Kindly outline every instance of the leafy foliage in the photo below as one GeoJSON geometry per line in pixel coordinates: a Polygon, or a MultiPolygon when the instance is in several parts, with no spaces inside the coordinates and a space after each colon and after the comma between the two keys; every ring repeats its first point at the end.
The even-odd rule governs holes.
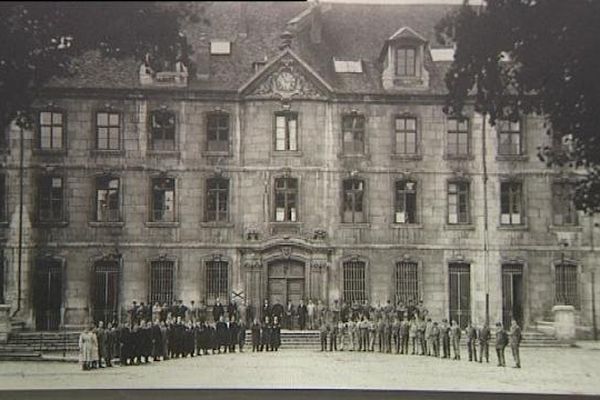
{"type": "MultiPolygon", "coordinates": [[[[199,19],[198,15],[183,4],[175,7],[149,2],[122,3],[118,2],[8,2],[0,5],[0,99],[0,128],[4,128],[14,119],[21,126],[28,127],[31,123],[29,110],[40,89],[53,77],[70,76],[72,59],[90,50],[100,50],[104,56],[117,58],[133,56],[141,61],[151,56],[151,63],[158,64],[179,59],[186,62],[191,50],[180,30],[180,24],[186,19],[199,19]]],[[[154,66],[158,71],[161,66],[154,66]]]]}
{"type": "Polygon", "coordinates": [[[600,2],[593,0],[488,0],[480,7],[472,7],[467,2],[454,13],[447,16],[436,27],[439,41],[456,43],[455,59],[446,77],[449,93],[446,109],[447,113],[460,113],[469,99],[474,99],[475,110],[489,115],[492,124],[499,119],[516,119],[519,115],[538,113],[547,116],[548,134],[560,139],[566,136],[573,139],[567,145],[539,147],[539,157],[549,165],[566,165],[577,168],[584,168],[588,173],[577,187],[575,201],[578,208],[591,212],[600,211],[600,141],[598,137],[600,126],[600,34],[600,2]]]}

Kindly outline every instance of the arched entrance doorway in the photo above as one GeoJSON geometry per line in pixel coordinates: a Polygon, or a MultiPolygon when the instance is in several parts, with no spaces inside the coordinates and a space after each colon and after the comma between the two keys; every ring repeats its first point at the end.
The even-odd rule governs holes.
{"type": "Polygon", "coordinates": [[[300,300],[305,298],[305,264],[300,261],[289,259],[271,261],[268,265],[268,298],[271,305],[280,304],[284,306],[290,301],[296,306],[300,303],[300,300]]]}

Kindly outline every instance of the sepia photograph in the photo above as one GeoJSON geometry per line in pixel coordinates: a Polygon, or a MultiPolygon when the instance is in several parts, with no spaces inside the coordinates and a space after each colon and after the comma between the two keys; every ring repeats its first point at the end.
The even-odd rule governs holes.
{"type": "Polygon", "coordinates": [[[437,393],[459,398],[477,395],[600,395],[600,217],[600,99],[600,0],[313,0],[270,2],[4,2],[0,8],[0,399],[62,392],[61,398],[90,398],[95,389],[151,389],[146,396],[134,390],[122,399],[178,398],[158,389],[214,390],[213,399],[236,395],[282,398],[338,395],[347,400],[378,394],[437,393]]]}

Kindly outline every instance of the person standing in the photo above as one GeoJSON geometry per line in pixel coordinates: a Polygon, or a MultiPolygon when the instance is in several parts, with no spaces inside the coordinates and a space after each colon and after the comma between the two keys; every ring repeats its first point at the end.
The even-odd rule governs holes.
{"type": "Polygon", "coordinates": [[[433,324],[431,318],[428,318],[425,327],[425,336],[427,345],[426,348],[427,348],[426,353],[427,356],[431,356],[434,354],[433,343],[434,339],[433,332],[433,324]]]}
{"type": "Polygon", "coordinates": [[[442,358],[450,358],[450,327],[448,323],[447,319],[443,319],[440,328],[440,335],[442,347],[442,358]]]}
{"type": "Polygon", "coordinates": [[[252,352],[260,351],[260,343],[261,327],[258,321],[259,320],[255,318],[253,323],[251,327],[252,347],[252,352]]]}
{"type": "Polygon", "coordinates": [[[452,323],[450,331],[450,336],[452,344],[454,355],[454,360],[460,360],[460,346],[461,330],[459,326],[455,320],[453,320],[452,323]]]}
{"type": "Polygon", "coordinates": [[[218,353],[221,353],[221,347],[223,347],[224,352],[227,352],[227,325],[225,321],[224,315],[221,315],[215,327],[216,331],[216,337],[218,353]]]}
{"type": "Polygon", "coordinates": [[[103,361],[107,364],[110,362],[106,361],[107,345],[107,333],[104,327],[104,322],[99,320],[97,329],[95,331],[97,337],[98,345],[98,368],[104,368],[103,361]]]}
{"type": "Polygon", "coordinates": [[[307,320],[308,312],[307,306],[304,304],[304,300],[302,298],[300,301],[299,307],[298,305],[297,310],[299,329],[301,330],[305,330],[306,328],[306,324],[307,320]]]}
{"type": "Polygon", "coordinates": [[[505,358],[504,354],[505,348],[508,343],[508,336],[506,332],[503,328],[502,323],[498,322],[496,325],[496,329],[495,336],[496,340],[495,344],[497,357],[498,361],[498,367],[505,367],[505,358]]]}
{"type": "Polygon", "coordinates": [[[238,322],[238,326],[239,326],[237,338],[240,353],[242,353],[245,345],[246,339],[246,332],[247,326],[244,317],[244,319],[240,319],[238,322]]]}
{"type": "Polygon", "coordinates": [[[234,354],[236,350],[236,346],[239,341],[239,337],[240,329],[239,325],[236,321],[236,317],[233,313],[229,323],[229,351],[234,354]]]}
{"type": "Polygon", "coordinates": [[[400,323],[399,334],[398,334],[400,342],[400,354],[408,354],[410,329],[410,324],[406,316],[400,323]]]}
{"type": "Polygon", "coordinates": [[[269,317],[270,320],[272,312],[271,306],[269,303],[268,299],[264,299],[264,302],[262,308],[262,312],[261,317],[263,321],[266,321],[266,317],[269,317]]]}
{"type": "Polygon", "coordinates": [[[207,321],[207,308],[205,303],[204,300],[201,300],[199,305],[198,308],[198,320],[202,323],[207,321]]]}
{"type": "Polygon", "coordinates": [[[440,356],[440,329],[437,321],[435,321],[434,320],[432,329],[432,333],[433,341],[432,339],[433,350],[433,354],[436,358],[440,356]]]}
{"type": "Polygon", "coordinates": [[[261,336],[261,352],[264,348],[265,351],[270,351],[271,341],[271,324],[269,316],[266,316],[265,319],[264,323],[262,327],[261,336]]]}
{"type": "Polygon", "coordinates": [[[338,331],[337,322],[333,321],[329,323],[329,351],[337,351],[337,341],[338,331]]]}
{"type": "Polygon", "coordinates": [[[279,319],[276,315],[273,320],[272,328],[271,333],[271,347],[272,351],[278,351],[279,348],[281,344],[281,326],[279,320],[279,319]]]}
{"type": "Polygon", "coordinates": [[[412,350],[411,354],[414,355],[418,354],[418,348],[417,350],[418,340],[418,325],[416,320],[413,316],[410,320],[409,327],[409,338],[411,342],[412,348],[412,350]]]}
{"type": "Polygon", "coordinates": [[[327,351],[327,338],[329,333],[329,329],[327,324],[323,321],[322,320],[319,329],[320,335],[321,351],[327,351]]]}
{"type": "Polygon", "coordinates": [[[247,327],[250,325],[248,317],[248,313],[247,300],[244,299],[242,303],[238,306],[238,312],[239,316],[238,319],[238,323],[242,326],[247,327]]]}
{"type": "Polygon", "coordinates": [[[219,322],[221,317],[224,316],[224,308],[221,302],[220,298],[217,298],[212,310],[213,321],[216,323],[219,322]]]}
{"type": "Polygon", "coordinates": [[[315,305],[312,300],[310,298],[307,307],[308,327],[309,330],[314,330],[315,328],[315,313],[316,309],[315,305]]]}
{"type": "Polygon", "coordinates": [[[476,341],[477,333],[475,328],[469,320],[468,325],[466,329],[467,343],[469,361],[477,361],[476,341]]]}
{"type": "Polygon", "coordinates": [[[232,321],[234,316],[237,320],[238,315],[237,304],[235,300],[233,300],[228,304],[227,308],[227,312],[229,321],[232,321]]]}
{"type": "Polygon", "coordinates": [[[519,349],[521,340],[522,340],[522,336],[521,329],[514,318],[511,322],[511,327],[509,336],[509,340],[512,353],[515,364],[515,368],[521,368],[519,349]]]}
{"type": "Polygon", "coordinates": [[[79,359],[83,370],[86,371],[91,369],[93,358],[93,338],[91,330],[89,327],[86,327],[79,337],[79,359]]]}
{"type": "Polygon", "coordinates": [[[417,335],[420,347],[420,355],[422,355],[423,356],[427,354],[426,337],[425,335],[426,331],[426,324],[424,320],[422,320],[418,315],[417,317],[417,327],[418,325],[417,335]]]}
{"type": "Polygon", "coordinates": [[[484,355],[486,359],[486,363],[489,363],[489,342],[491,335],[490,330],[486,322],[485,324],[480,328],[478,332],[479,348],[480,357],[479,362],[482,363],[484,355]]]}
{"type": "Polygon", "coordinates": [[[395,354],[397,354],[401,353],[402,342],[401,337],[401,323],[398,318],[399,317],[395,317],[391,326],[392,336],[393,346],[395,354]]]}

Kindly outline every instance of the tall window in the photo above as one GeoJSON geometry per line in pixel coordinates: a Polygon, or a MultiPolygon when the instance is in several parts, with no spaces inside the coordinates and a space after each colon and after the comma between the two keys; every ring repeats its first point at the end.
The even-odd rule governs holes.
{"type": "Polygon", "coordinates": [[[6,178],[4,174],[0,174],[0,222],[4,222],[7,221],[7,195],[6,178]]]}
{"type": "Polygon", "coordinates": [[[447,152],[448,156],[457,157],[469,155],[469,119],[448,118],[448,145],[447,152]]]}
{"type": "Polygon", "coordinates": [[[413,155],[417,154],[417,125],[416,118],[412,117],[397,117],[395,120],[396,150],[396,154],[407,155],[413,155]]]}
{"type": "Polygon", "coordinates": [[[43,150],[58,150],[63,148],[64,124],[64,116],[62,112],[54,111],[42,111],[39,115],[39,148],[43,150]]]}
{"type": "Polygon", "coordinates": [[[169,261],[162,260],[158,261],[152,261],[150,268],[150,289],[149,300],[150,304],[154,304],[155,302],[172,304],[174,297],[174,261],[169,261]]]}
{"type": "Polygon", "coordinates": [[[208,113],[207,120],[207,144],[208,142],[207,151],[224,152],[229,152],[229,137],[230,133],[229,114],[222,112],[208,113]]]}
{"type": "Polygon", "coordinates": [[[275,221],[280,222],[286,221],[291,222],[297,221],[297,208],[298,186],[298,182],[296,178],[275,178],[275,221]]]}
{"type": "Polygon", "coordinates": [[[275,115],[275,151],[298,151],[298,117],[296,112],[277,112],[275,115]]]}
{"type": "Polygon", "coordinates": [[[470,182],[458,181],[448,183],[448,224],[470,224],[470,204],[469,206],[470,198],[470,182]]]}
{"type": "Polygon", "coordinates": [[[120,182],[119,178],[107,176],[104,176],[96,178],[96,221],[105,222],[112,222],[120,220],[120,207],[119,196],[120,182]]]}
{"type": "Polygon", "coordinates": [[[416,49],[411,47],[403,47],[396,50],[396,75],[401,76],[416,76],[416,49]]]}
{"type": "Polygon", "coordinates": [[[557,182],[552,184],[552,200],[553,220],[553,224],[557,226],[574,226],[578,224],[577,213],[573,199],[574,195],[574,184],[567,182],[557,182]]]}
{"type": "Polygon", "coordinates": [[[366,267],[364,262],[360,261],[348,261],[343,263],[343,298],[346,303],[350,304],[356,301],[362,303],[366,298],[366,267]]]}
{"type": "Polygon", "coordinates": [[[499,140],[498,155],[518,155],[522,154],[522,136],[521,123],[518,121],[514,122],[510,121],[499,121],[498,126],[498,134],[499,140]]]}
{"type": "Polygon", "coordinates": [[[38,185],[38,213],[39,221],[44,222],[55,222],[62,221],[64,216],[63,182],[63,178],[59,176],[43,176],[39,178],[38,185]]]}
{"type": "Polygon", "coordinates": [[[578,296],[577,273],[577,265],[563,262],[559,264],[555,265],[555,304],[578,306],[578,296]]]}
{"type": "Polygon", "coordinates": [[[120,147],[120,114],[116,112],[98,112],[96,115],[96,148],[99,150],[118,150],[120,147]]]}
{"type": "Polygon", "coordinates": [[[523,223],[522,212],[523,214],[522,195],[522,183],[518,182],[502,182],[500,185],[500,200],[501,218],[500,223],[503,225],[519,225],[523,223]]]}
{"type": "Polygon", "coordinates": [[[394,223],[403,224],[413,224],[417,222],[417,186],[416,182],[407,180],[396,181],[395,215],[394,223]]]}
{"type": "Polygon", "coordinates": [[[411,300],[416,304],[419,299],[418,265],[416,262],[408,261],[405,261],[396,263],[395,274],[395,294],[396,302],[400,301],[407,305],[411,300]]]}
{"type": "Polygon", "coordinates": [[[344,154],[363,154],[365,151],[365,117],[362,115],[353,114],[351,115],[346,115],[342,117],[343,150],[344,154]]]}
{"type": "Polygon", "coordinates": [[[456,321],[460,327],[462,329],[466,328],[470,320],[471,314],[471,298],[470,269],[470,264],[466,263],[450,263],[449,266],[449,315],[451,321],[456,321]]]}
{"type": "Polygon", "coordinates": [[[207,180],[207,188],[206,217],[207,221],[227,221],[228,214],[229,180],[222,178],[211,178],[207,180]]]}
{"type": "Polygon", "coordinates": [[[206,298],[207,304],[214,304],[217,298],[224,299],[229,299],[228,292],[229,292],[228,285],[228,265],[227,261],[219,260],[215,260],[206,262],[206,298]]]}
{"type": "Polygon", "coordinates": [[[357,179],[347,179],[343,181],[343,194],[344,198],[343,205],[343,223],[356,223],[365,222],[365,216],[363,210],[364,186],[364,181],[357,179]]]}
{"type": "Polygon", "coordinates": [[[161,222],[171,222],[175,221],[175,179],[171,178],[153,178],[152,181],[152,216],[151,214],[152,221],[161,222]]]}
{"type": "Polygon", "coordinates": [[[152,150],[175,150],[175,114],[171,111],[161,110],[151,112],[150,117],[150,145],[152,150]]]}

